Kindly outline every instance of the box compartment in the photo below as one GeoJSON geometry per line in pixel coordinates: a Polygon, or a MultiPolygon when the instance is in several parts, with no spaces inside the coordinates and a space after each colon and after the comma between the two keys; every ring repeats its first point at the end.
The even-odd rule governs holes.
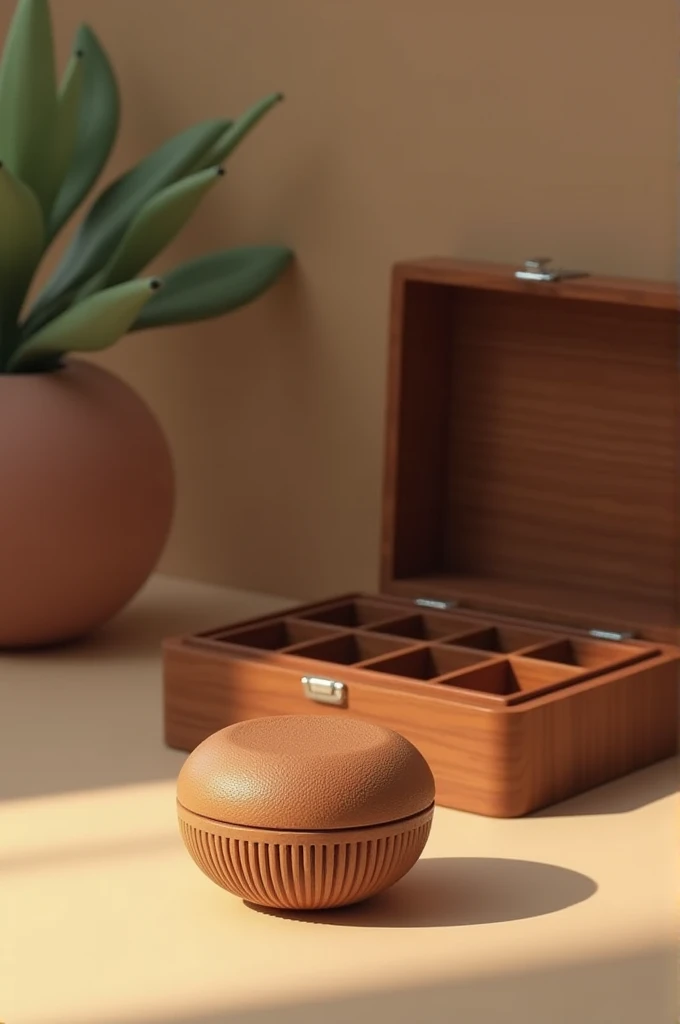
{"type": "Polygon", "coordinates": [[[676,285],[589,276],[545,283],[519,281],[512,267],[431,258],[397,265],[392,276],[380,581],[380,594],[348,594],[204,634],[167,639],[164,648],[165,735],[168,745],[189,751],[212,732],[234,721],[271,714],[353,715],[394,728],[418,746],[434,770],[439,804],[489,816],[510,817],[529,813],[677,753],[680,565],[680,397],[678,372],[678,302],[676,285]]]}

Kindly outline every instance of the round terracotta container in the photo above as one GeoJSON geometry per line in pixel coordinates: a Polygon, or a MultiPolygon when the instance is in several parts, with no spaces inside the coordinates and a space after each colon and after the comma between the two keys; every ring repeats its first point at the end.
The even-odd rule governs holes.
{"type": "Polygon", "coordinates": [[[395,732],[354,719],[319,716],[278,716],[241,722],[212,734],[190,754],[180,773],[177,786],[177,807],[181,833],[188,851],[199,868],[218,885],[253,904],[284,909],[325,909],[359,902],[394,884],[415,865],[429,837],[434,807],[434,780],[427,762],[412,744],[395,732]]]}
{"type": "Polygon", "coordinates": [[[120,378],[92,364],[76,360],[51,373],[0,375],[0,565],[0,647],[38,646],[78,638],[108,620],[129,601],[154,569],[165,543],[172,518],[174,487],[171,457],[161,429],[145,403],[120,378]]]}

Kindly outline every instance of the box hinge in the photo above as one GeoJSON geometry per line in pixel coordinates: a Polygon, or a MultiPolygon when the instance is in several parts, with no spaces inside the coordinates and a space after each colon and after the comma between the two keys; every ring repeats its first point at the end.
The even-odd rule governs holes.
{"type": "Polygon", "coordinates": [[[345,706],[347,699],[347,692],[345,684],[339,681],[327,678],[314,676],[302,676],[301,681],[306,698],[317,702],[339,706],[345,706]]]}
{"type": "Polygon", "coordinates": [[[523,267],[515,272],[515,277],[520,280],[540,282],[555,282],[566,279],[580,278],[589,276],[587,272],[572,270],[550,268],[553,259],[546,257],[538,257],[525,261],[523,267]]]}
{"type": "Polygon", "coordinates": [[[414,599],[413,603],[419,607],[435,610],[440,610],[445,611],[459,607],[459,602],[452,600],[448,601],[439,599],[421,597],[414,599]]]}
{"type": "Polygon", "coordinates": [[[622,642],[634,639],[635,634],[631,632],[620,632],[598,629],[591,629],[587,631],[592,638],[614,642],[622,642]]]}

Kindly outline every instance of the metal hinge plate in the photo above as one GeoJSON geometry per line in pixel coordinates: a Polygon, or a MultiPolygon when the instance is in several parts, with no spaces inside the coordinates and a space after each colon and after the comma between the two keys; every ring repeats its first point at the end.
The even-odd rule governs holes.
{"type": "MultiPolygon", "coordinates": [[[[596,628],[586,630],[588,635],[594,639],[602,640],[612,642],[625,642],[635,639],[635,633],[628,631],[619,631],[596,628]]],[[[424,597],[414,599],[413,602],[418,607],[430,610],[441,611],[446,611],[453,610],[460,607],[460,603],[454,600],[450,601],[424,597]]],[[[549,628],[557,630],[561,628],[557,625],[552,625],[551,623],[549,628]]],[[[545,628],[548,628],[547,623],[545,628]]]]}
{"type": "Polygon", "coordinates": [[[595,629],[590,629],[588,632],[592,638],[602,640],[613,642],[624,642],[634,639],[635,634],[631,632],[619,632],[607,630],[595,629]]]}
{"type": "Polygon", "coordinates": [[[459,607],[459,603],[456,600],[448,601],[423,597],[414,599],[413,603],[419,607],[426,608],[425,609],[446,611],[459,607]]]}

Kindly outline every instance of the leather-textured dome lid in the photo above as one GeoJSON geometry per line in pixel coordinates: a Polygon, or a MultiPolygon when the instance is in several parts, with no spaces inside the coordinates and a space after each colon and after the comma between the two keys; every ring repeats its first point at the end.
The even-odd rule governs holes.
{"type": "Polygon", "coordinates": [[[431,770],[420,752],[405,738],[390,730],[355,719],[314,716],[272,716],[241,722],[214,733],[195,748],[182,767],[177,784],[177,801],[189,811],[221,822],[269,829],[311,831],[364,827],[399,820],[427,809],[433,803],[435,785],[431,770]]]}

